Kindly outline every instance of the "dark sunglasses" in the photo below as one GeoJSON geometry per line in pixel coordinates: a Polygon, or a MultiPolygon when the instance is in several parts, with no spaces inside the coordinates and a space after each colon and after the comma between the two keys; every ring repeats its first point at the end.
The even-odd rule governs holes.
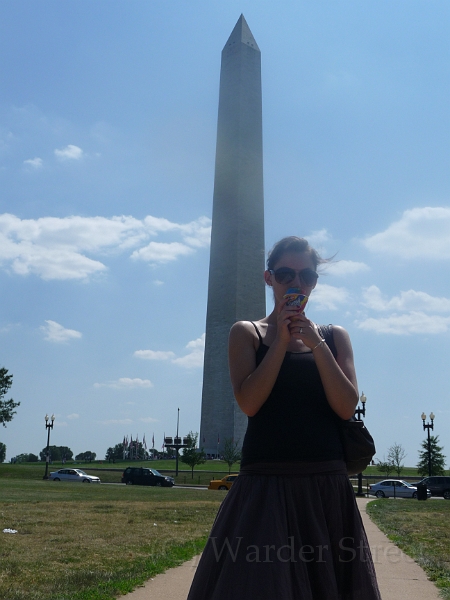
{"type": "Polygon", "coordinates": [[[276,282],[280,284],[288,284],[292,282],[295,278],[296,274],[298,274],[301,281],[307,286],[311,286],[315,285],[319,276],[316,271],[309,268],[306,268],[300,271],[296,271],[293,269],[286,267],[282,267],[275,270],[269,270],[270,273],[274,275],[276,282]]]}

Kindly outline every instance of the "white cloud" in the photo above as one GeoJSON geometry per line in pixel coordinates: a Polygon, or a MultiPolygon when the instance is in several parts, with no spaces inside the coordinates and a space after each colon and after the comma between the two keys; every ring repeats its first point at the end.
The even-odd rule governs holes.
{"type": "Polygon", "coordinates": [[[115,389],[124,389],[149,388],[153,387],[153,383],[149,379],[131,378],[119,378],[118,380],[105,383],[95,383],[94,386],[96,388],[107,387],[115,389]]]}
{"type": "Polygon", "coordinates": [[[204,354],[205,340],[205,333],[199,338],[189,342],[186,347],[191,352],[185,356],[174,359],[172,362],[182,367],[190,369],[191,368],[203,367],[204,354]]]}
{"type": "Polygon", "coordinates": [[[43,165],[43,161],[40,157],[36,157],[32,159],[28,159],[23,161],[25,165],[29,166],[35,169],[41,169],[43,165]]]}
{"type": "Polygon", "coordinates": [[[395,296],[390,299],[383,295],[377,286],[373,285],[363,291],[364,303],[368,308],[379,311],[422,311],[443,313],[450,312],[450,299],[442,297],[434,297],[424,292],[412,290],[402,291],[399,296],[395,296]]]}
{"type": "Polygon", "coordinates": [[[326,243],[332,238],[326,229],[322,229],[320,230],[314,231],[309,235],[305,236],[309,244],[313,247],[319,246],[326,243]]]}
{"type": "Polygon", "coordinates": [[[181,256],[194,253],[194,249],[182,243],[176,242],[169,243],[157,242],[152,241],[145,247],[135,251],[131,256],[134,259],[140,259],[154,264],[157,263],[166,263],[175,260],[181,256]]]}
{"type": "Polygon", "coordinates": [[[153,284],[157,286],[165,285],[164,284],[164,282],[160,280],[153,280],[153,284]]]}
{"type": "Polygon", "coordinates": [[[167,360],[175,357],[175,353],[171,351],[163,351],[143,350],[139,350],[134,352],[134,356],[142,359],[151,360],[167,360]]]}
{"type": "Polygon", "coordinates": [[[78,419],[80,415],[76,413],[68,414],[66,418],[70,420],[74,420],[78,419]]]}
{"type": "Polygon", "coordinates": [[[104,256],[115,254],[146,244],[131,255],[134,259],[139,258],[155,264],[168,262],[193,252],[209,242],[210,220],[204,217],[187,224],[172,223],[166,219],[149,216],[142,220],[136,219],[130,216],[98,217],[88,217],[72,216],[63,218],[45,217],[37,219],[20,219],[14,215],[5,213],[0,216],[0,265],[10,267],[15,274],[24,275],[34,274],[46,280],[86,279],[95,274],[104,273],[107,269],[104,263],[88,256],[87,254],[104,256]],[[147,242],[148,238],[159,234],[168,235],[181,235],[184,242],[147,242]]]}
{"type": "Polygon", "coordinates": [[[58,343],[63,343],[68,341],[72,339],[78,339],[82,337],[81,332],[74,330],[65,328],[61,325],[54,321],[50,320],[46,320],[46,325],[39,328],[44,334],[47,341],[58,343]]]}
{"type": "Polygon", "coordinates": [[[340,260],[335,262],[330,263],[324,266],[325,271],[333,275],[340,276],[353,275],[353,274],[370,270],[370,267],[364,263],[360,262],[345,260],[340,260]]]}
{"type": "Polygon", "coordinates": [[[153,418],[149,417],[141,417],[139,420],[142,422],[146,423],[150,423],[159,422],[158,419],[153,418]]]}
{"type": "Polygon", "coordinates": [[[409,335],[414,334],[435,334],[444,333],[448,331],[450,327],[450,317],[445,317],[434,315],[431,316],[421,312],[411,312],[403,315],[394,314],[383,318],[368,318],[361,321],[357,322],[357,326],[361,329],[375,332],[379,334],[409,335]]]}
{"type": "Polygon", "coordinates": [[[336,310],[349,302],[350,296],[349,292],[345,288],[332,286],[325,284],[318,284],[311,296],[310,302],[314,304],[314,308],[321,310],[336,310]]]}
{"type": "Polygon", "coordinates": [[[450,207],[423,207],[405,211],[399,220],[393,223],[384,231],[368,237],[363,242],[368,249],[375,253],[383,253],[395,258],[399,257],[404,259],[423,258],[433,260],[450,259],[450,207]]]}
{"type": "Polygon", "coordinates": [[[180,357],[176,357],[175,353],[171,351],[137,350],[133,355],[138,358],[149,360],[171,360],[172,363],[188,369],[193,368],[202,367],[203,365],[205,341],[205,333],[199,338],[190,342],[186,345],[186,349],[190,351],[187,355],[180,357]]]}
{"type": "Polygon", "coordinates": [[[98,424],[99,423],[106,426],[111,425],[129,425],[133,423],[132,419],[126,418],[124,419],[111,419],[102,421],[98,421],[98,424]]]}
{"type": "Polygon", "coordinates": [[[80,147],[70,144],[64,148],[60,149],[55,149],[54,152],[55,156],[60,160],[80,160],[83,156],[83,151],[80,147]]]}

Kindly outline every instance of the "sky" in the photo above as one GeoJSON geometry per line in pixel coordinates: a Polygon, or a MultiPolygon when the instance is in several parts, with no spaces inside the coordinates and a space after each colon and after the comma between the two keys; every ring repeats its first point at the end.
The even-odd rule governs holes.
{"type": "Polygon", "coordinates": [[[395,442],[406,450],[406,465],[415,466],[424,433],[420,413],[435,413],[434,430],[450,463],[450,418],[448,368],[450,349],[450,109],[450,5],[447,0],[307,1],[226,0],[49,1],[17,0],[0,4],[0,362],[14,377],[9,396],[21,403],[12,422],[0,430],[0,440],[7,445],[7,460],[20,453],[38,453],[46,446],[45,413],[56,416],[50,444],[69,446],[75,454],[90,450],[103,459],[106,449],[133,435],[161,450],[164,435],[175,435],[179,407],[181,436],[199,429],[220,64],[220,53],[240,14],[244,14],[262,54],[265,220],[266,249],[286,235],[304,236],[325,256],[335,255],[334,263],[325,267],[306,314],[316,322],[344,325],[352,340],[360,391],[367,396],[365,421],[375,440],[380,461],[395,442]]]}

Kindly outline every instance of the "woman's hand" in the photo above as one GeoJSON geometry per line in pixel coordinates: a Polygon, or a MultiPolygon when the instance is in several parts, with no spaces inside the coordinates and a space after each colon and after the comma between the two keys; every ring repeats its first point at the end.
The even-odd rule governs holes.
{"type": "Polygon", "coordinates": [[[297,311],[298,311],[290,321],[289,328],[291,339],[299,339],[308,347],[312,349],[319,344],[322,339],[318,331],[317,325],[306,317],[298,308],[297,311]]]}
{"type": "Polygon", "coordinates": [[[297,306],[291,306],[287,305],[288,299],[283,299],[276,307],[277,320],[276,331],[276,340],[288,346],[289,342],[295,339],[302,339],[299,335],[299,330],[301,326],[300,324],[297,328],[297,320],[302,316],[301,311],[297,306]]]}

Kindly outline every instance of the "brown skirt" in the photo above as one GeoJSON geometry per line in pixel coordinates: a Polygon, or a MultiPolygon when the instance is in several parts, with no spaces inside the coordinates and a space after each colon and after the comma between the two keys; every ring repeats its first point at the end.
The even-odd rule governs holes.
{"type": "Polygon", "coordinates": [[[381,600],[371,555],[352,487],[349,482],[343,461],[328,461],[312,463],[261,463],[244,467],[220,508],[194,578],[187,600],[381,600]]]}

